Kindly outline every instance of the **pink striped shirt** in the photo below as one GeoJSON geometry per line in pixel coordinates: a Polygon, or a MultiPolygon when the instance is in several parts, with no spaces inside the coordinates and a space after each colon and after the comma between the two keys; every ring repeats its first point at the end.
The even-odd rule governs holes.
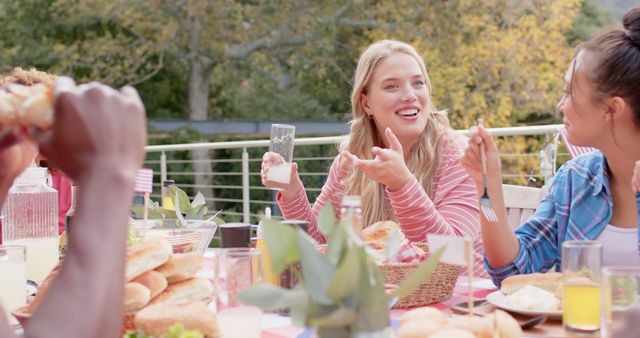
{"type": "MultiPolygon", "coordinates": [[[[455,139],[443,142],[440,161],[435,173],[433,183],[434,196],[433,201],[428,195],[415,177],[411,178],[399,191],[391,191],[385,188],[385,205],[393,209],[398,222],[408,240],[412,242],[426,242],[426,235],[430,233],[466,237],[474,240],[474,266],[473,271],[475,276],[484,277],[488,276],[483,266],[483,248],[481,240],[477,191],[473,180],[464,169],[459,161],[466,142],[464,137],[455,135],[455,139]]],[[[340,156],[337,156],[331,167],[328,178],[312,208],[303,189],[292,199],[284,201],[279,192],[276,198],[285,219],[309,220],[309,234],[317,240],[323,242],[325,238],[317,231],[316,217],[321,209],[327,202],[331,203],[338,219],[341,206],[341,199],[345,191],[342,181],[349,173],[349,169],[340,170],[340,156]]]]}

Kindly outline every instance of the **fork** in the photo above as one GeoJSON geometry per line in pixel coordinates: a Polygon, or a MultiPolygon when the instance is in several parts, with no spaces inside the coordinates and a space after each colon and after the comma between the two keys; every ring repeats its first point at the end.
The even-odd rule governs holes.
{"type": "MultiPolygon", "coordinates": [[[[493,223],[497,223],[498,219],[496,214],[492,207],[490,199],[487,192],[487,184],[486,163],[485,146],[484,141],[480,146],[481,164],[483,183],[484,192],[480,199],[480,208],[485,217],[489,222],[493,223]]],[[[482,119],[478,119],[478,125],[481,126],[482,124],[482,119]]]]}

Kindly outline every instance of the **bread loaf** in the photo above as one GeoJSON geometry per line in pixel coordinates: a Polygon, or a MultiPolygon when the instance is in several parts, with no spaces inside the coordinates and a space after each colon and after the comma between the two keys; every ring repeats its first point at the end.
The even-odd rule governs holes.
{"type": "Polygon", "coordinates": [[[201,278],[193,278],[188,280],[169,285],[166,290],[152,300],[150,304],[158,304],[162,303],[175,304],[181,304],[196,301],[208,302],[211,298],[213,294],[213,286],[208,280],[201,278]]]}
{"type": "Polygon", "coordinates": [[[363,229],[362,233],[362,237],[365,242],[373,242],[381,240],[387,241],[389,237],[396,229],[400,229],[399,225],[392,221],[382,221],[372,224],[364,229],[363,229]]]}
{"type": "Polygon", "coordinates": [[[49,86],[40,83],[32,86],[25,86],[14,84],[5,85],[0,88],[0,123],[6,126],[13,126],[36,127],[43,129],[49,128],[53,123],[53,108],[54,98],[53,91],[49,86]]]}
{"type": "Polygon", "coordinates": [[[510,276],[503,280],[501,286],[501,290],[503,293],[508,295],[513,293],[526,285],[531,285],[548,291],[555,294],[559,294],[557,292],[560,287],[562,278],[562,274],[557,272],[552,273],[536,273],[510,276]]]}
{"type": "Polygon", "coordinates": [[[208,308],[206,304],[201,302],[193,302],[186,304],[159,304],[151,305],[143,309],[136,314],[134,320],[134,324],[137,330],[147,335],[155,337],[163,337],[167,335],[170,329],[175,323],[179,323],[187,330],[197,330],[203,334],[207,338],[217,337],[219,333],[216,317],[208,308]]]}
{"type": "Polygon", "coordinates": [[[125,281],[130,281],[148,271],[152,270],[165,263],[173,253],[173,250],[171,245],[166,239],[154,238],[134,245],[128,248],[126,258],[125,281]]]}
{"type": "Polygon", "coordinates": [[[125,312],[130,312],[138,310],[148,304],[151,298],[151,291],[140,283],[129,282],[125,283],[124,290],[124,308],[125,312]]]}
{"type": "Polygon", "coordinates": [[[167,288],[168,282],[166,278],[160,273],[152,270],[153,271],[148,271],[137,277],[132,280],[133,282],[141,284],[150,290],[152,300],[154,298],[167,288]]]}
{"type": "Polygon", "coordinates": [[[198,252],[192,252],[188,253],[181,253],[172,255],[167,262],[160,266],[155,270],[164,276],[169,283],[174,283],[186,280],[194,277],[198,270],[202,268],[204,261],[202,254],[198,252]]]}

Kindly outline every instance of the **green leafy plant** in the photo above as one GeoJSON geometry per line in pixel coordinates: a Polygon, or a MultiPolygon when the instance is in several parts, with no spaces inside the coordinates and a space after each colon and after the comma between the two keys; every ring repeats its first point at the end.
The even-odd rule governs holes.
{"type": "MultiPolygon", "coordinates": [[[[146,197],[148,206],[148,219],[177,220],[178,224],[188,226],[190,220],[204,220],[213,221],[220,224],[225,222],[219,218],[214,216],[205,219],[208,211],[205,198],[202,193],[198,192],[191,202],[188,195],[181,189],[176,186],[168,186],[169,196],[173,196],[173,204],[176,210],[162,208],[158,202],[155,202],[146,197]]],[[[144,206],[133,206],[132,211],[139,217],[143,217],[144,213],[144,206]]]]}
{"type": "MultiPolygon", "coordinates": [[[[371,258],[375,255],[381,256],[368,248],[350,226],[336,224],[334,213],[330,206],[325,206],[320,212],[318,218],[318,229],[328,239],[324,255],[318,248],[318,243],[302,230],[274,221],[265,221],[264,236],[269,252],[273,273],[278,274],[294,263],[300,262],[299,283],[291,290],[267,284],[261,284],[245,290],[239,297],[242,302],[257,306],[268,311],[273,310],[288,309],[293,323],[298,326],[315,327],[319,337],[352,337],[364,333],[383,332],[389,328],[389,303],[394,298],[408,295],[432,275],[442,254],[442,248],[434,253],[417,268],[408,278],[389,294],[385,292],[383,273],[371,258]]],[[[381,258],[389,258],[395,255],[400,247],[401,236],[394,234],[390,237],[388,248],[381,258]]]]}

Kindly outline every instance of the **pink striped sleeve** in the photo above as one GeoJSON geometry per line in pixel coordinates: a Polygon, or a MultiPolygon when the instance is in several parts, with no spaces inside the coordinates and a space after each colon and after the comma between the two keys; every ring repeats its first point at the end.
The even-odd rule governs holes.
{"type": "Polygon", "coordinates": [[[474,182],[459,162],[460,146],[452,142],[443,145],[443,153],[434,180],[434,197],[433,202],[415,177],[414,177],[398,191],[387,191],[393,208],[399,223],[406,237],[413,242],[424,242],[428,233],[466,237],[470,238],[474,243],[474,274],[478,276],[486,275],[482,263],[482,247],[480,233],[478,199],[474,182]]]}
{"type": "MultiPolygon", "coordinates": [[[[303,189],[292,199],[285,201],[282,198],[281,193],[277,193],[277,201],[283,214],[285,219],[294,219],[305,220],[309,222],[308,233],[316,240],[324,243],[326,240],[322,234],[317,230],[317,216],[321,208],[329,201],[333,206],[334,212],[339,213],[344,187],[341,182],[342,178],[346,176],[346,172],[339,169],[339,155],[334,160],[330,169],[328,178],[312,208],[306,195],[306,191],[303,189]]],[[[338,213],[335,217],[339,218],[338,213]]]]}

